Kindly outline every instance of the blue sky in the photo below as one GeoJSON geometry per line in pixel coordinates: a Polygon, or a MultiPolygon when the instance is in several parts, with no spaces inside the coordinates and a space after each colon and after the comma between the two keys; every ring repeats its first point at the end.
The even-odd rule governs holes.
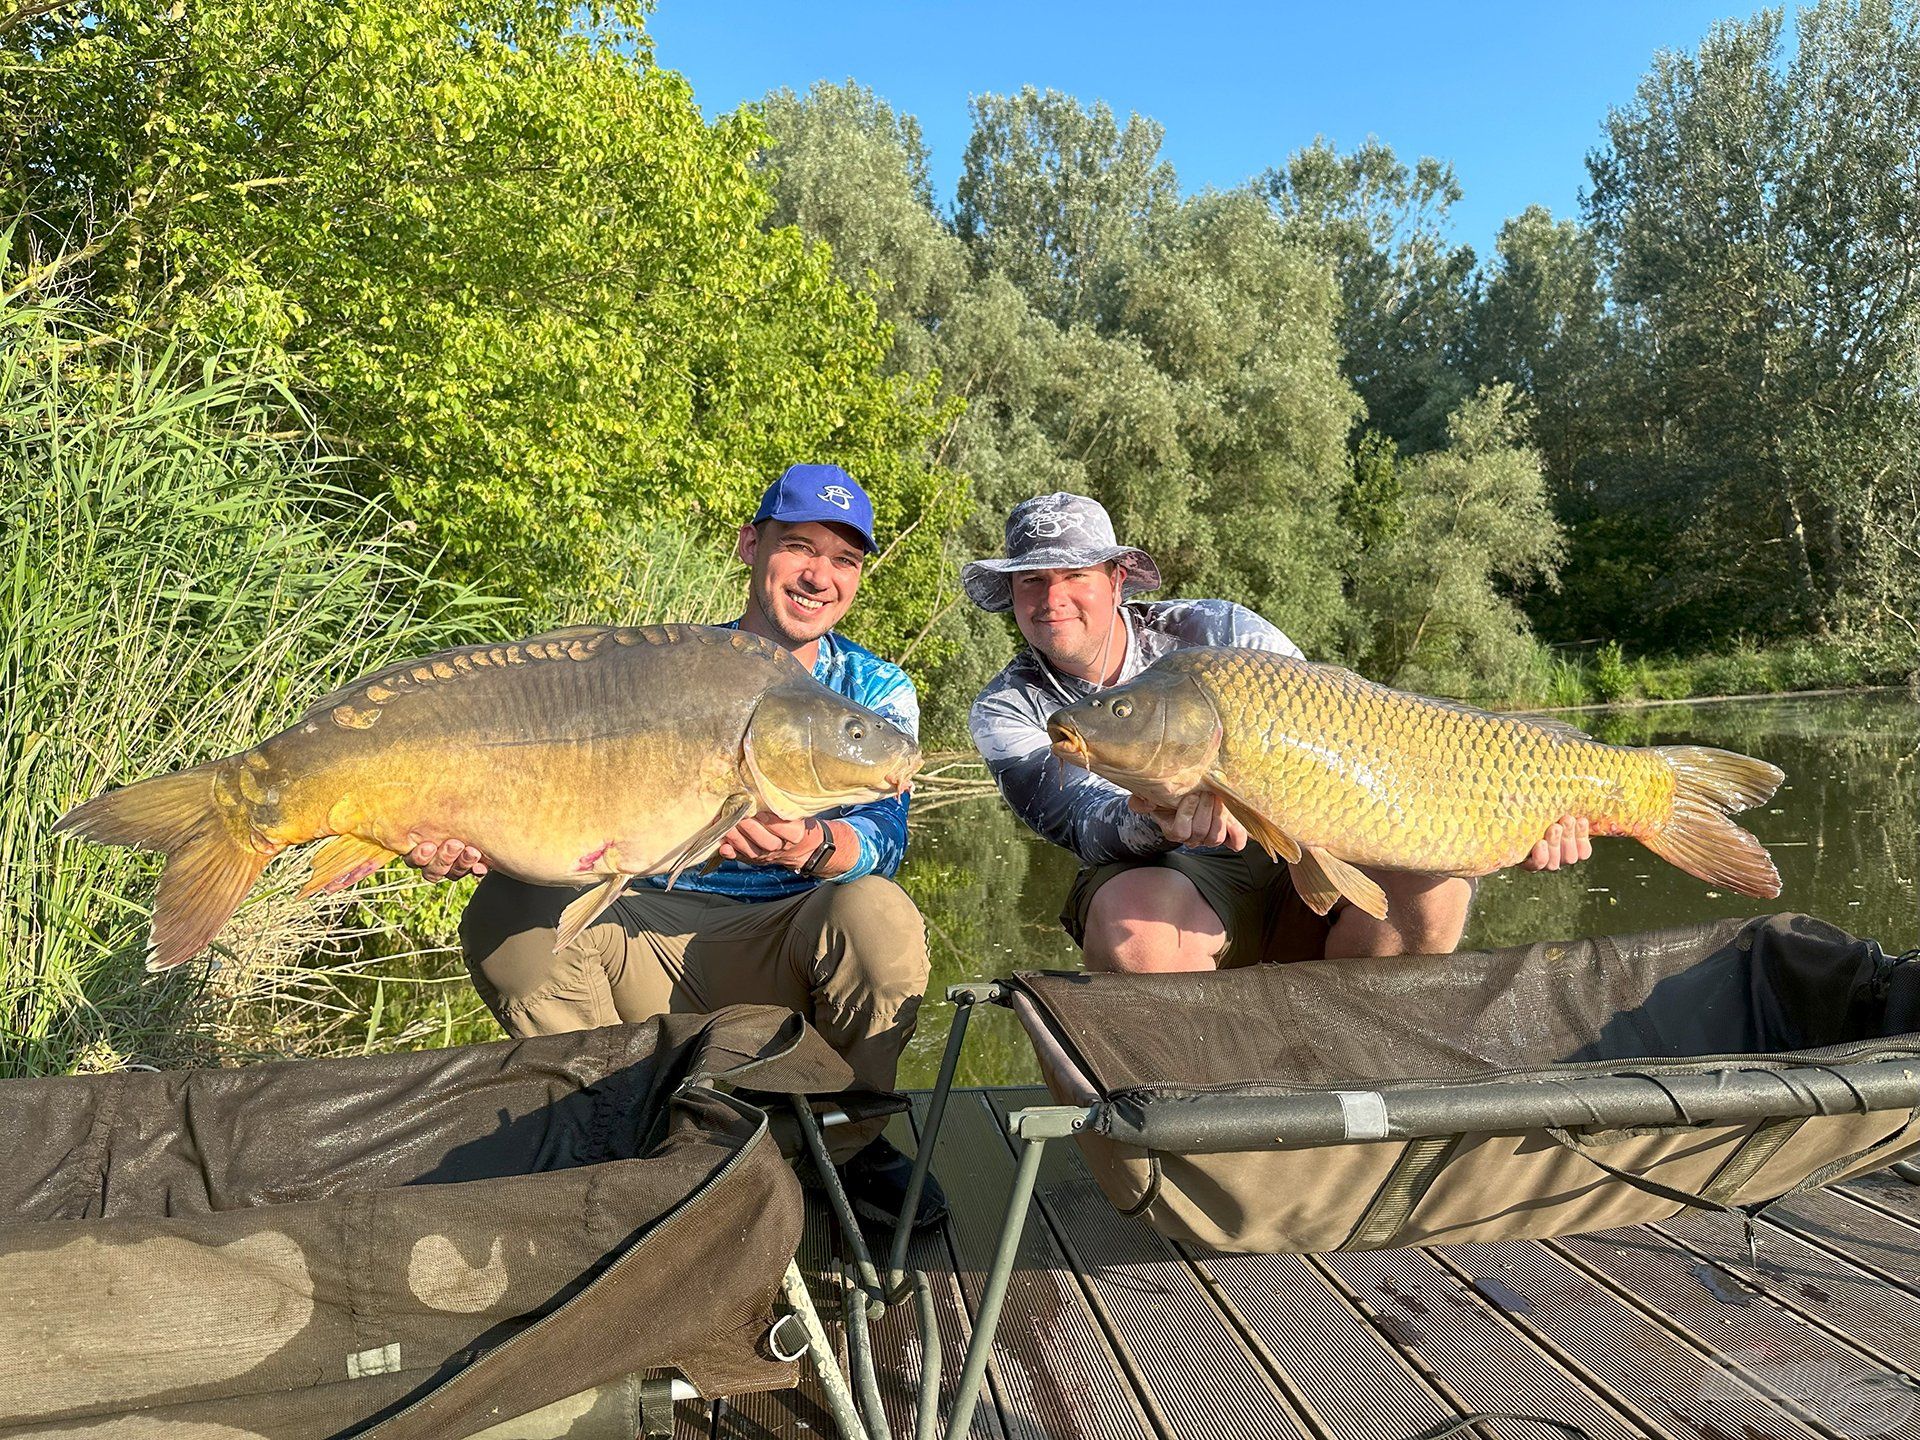
{"type": "Polygon", "coordinates": [[[803,91],[816,80],[856,79],[919,119],[933,153],[935,190],[949,205],[969,129],[968,97],[1033,84],[1153,117],[1166,128],[1164,150],[1186,190],[1237,185],[1321,134],[1346,149],[1375,134],[1406,160],[1427,153],[1453,162],[1466,195],[1454,212],[1454,236],[1488,255],[1501,221],[1533,202],[1572,216],[1609,106],[1627,103],[1656,49],[1693,49],[1716,19],[1753,13],[1735,0],[1542,0],[1538,3],[1316,5],[1026,3],[776,3],[772,0],[660,0],[649,24],[660,63],[687,75],[705,112],[717,115],[780,85],[803,91]]]}

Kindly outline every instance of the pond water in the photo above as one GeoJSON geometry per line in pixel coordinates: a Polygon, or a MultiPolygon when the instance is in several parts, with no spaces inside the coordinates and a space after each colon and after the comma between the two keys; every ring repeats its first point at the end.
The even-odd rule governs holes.
{"type": "MultiPolygon", "coordinates": [[[[1920,711],[1909,692],[1714,702],[1571,714],[1564,717],[1613,744],[1704,743],[1763,757],[1785,769],[1788,779],[1769,805],[1740,818],[1773,854],[1785,888],[1774,903],[1718,891],[1660,860],[1636,842],[1618,837],[1596,841],[1592,860],[1554,873],[1502,872],[1482,882],[1462,948],[1475,949],[1601,933],[1620,933],[1777,910],[1811,912],[1899,952],[1920,942],[1920,711]]],[[[1078,951],[1057,924],[1059,905],[1077,865],[1072,856],[1033,837],[994,795],[939,808],[915,823],[901,880],[926,916],[934,971],[920,1025],[901,1072],[903,1087],[931,1085],[953,1010],[943,999],[946,985],[1028,969],[1078,967],[1078,951]]],[[[1009,1013],[985,1006],[970,1025],[960,1084],[1037,1083],[1032,1055],[1009,1013]]]]}

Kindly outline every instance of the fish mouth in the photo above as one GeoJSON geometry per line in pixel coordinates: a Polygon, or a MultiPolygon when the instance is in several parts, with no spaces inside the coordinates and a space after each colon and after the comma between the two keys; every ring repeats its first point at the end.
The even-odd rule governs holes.
{"type": "Polygon", "coordinates": [[[910,793],[914,777],[924,763],[924,757],[917,754],[899,763],[886,773],[885,779],[895,795],[904,795],[910,793]]]}
{"type": "Polygon", "coordinates": [[[1070,725],[1056,720],[1048,723],[1048,734],[1052,744],[1052,753],[1064,761],[1091,770],[1090,752],[1084,738],[1070,725]]]}

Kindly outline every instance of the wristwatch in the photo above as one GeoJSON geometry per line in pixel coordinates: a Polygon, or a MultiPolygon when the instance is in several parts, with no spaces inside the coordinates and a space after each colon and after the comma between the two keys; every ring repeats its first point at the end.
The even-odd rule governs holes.
{"type": "Polygon", "coordinates": [[[835,850],[835,842],[831,824],[826,821],[818,821],[821,833],[821,840],[818,846],[799,869],[798,874],[808,878],[818,878],[831,859],[835,850]]]}

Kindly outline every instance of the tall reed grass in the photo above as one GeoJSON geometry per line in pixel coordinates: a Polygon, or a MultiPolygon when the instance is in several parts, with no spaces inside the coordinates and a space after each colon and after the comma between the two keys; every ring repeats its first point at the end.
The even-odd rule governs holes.
{"type": "Polygon", "coordinates": [[[218,943],[225,967],[192,966],[151,980],[142,973],[147,897],[156,859],[49,833],[67,807],[116,785],[242,749],[294,719],[316,695],[388,660],[492,631],[492,607],[471,591],[429,581],[405,556],[382,513],[336,483],[335,463],[317,449],[295,403],[266,376],[168,353],[149,359],[108,342],[67,305],[17,302],[0,307],[0,807],[0,1072],[28,1074],[206,1057],[213,1042],[269,1043],[289,1004],[314,1004],[324,1034],[342,1004],[289,981],[326,929],[322,913],[268,887],[218,943]]]}
{"type": "Polygon", "coordinates": [[[471,885],[432,885],[399,869],[332,901],[294,901],[299,865],[278,865],[215,945],[215,961],[148,978],[143,969],[147,908],[158,858],[50,834],[64,809],[116,785],[244,749],[295,719],[318,695],[397,657],[563,623],[713,622],[739,613],[741,569],[724,546],[673,525],[621,528],[593,536],[577,584],[522,605],[432,577],[387,515],[345,485],[345,463],[321,450],[297,403],[273,378],[229,357],[147,356],[116,343],[70,304],[0,301],[0,800],[0,1075],[455,1043],[494,1035],[453,947],[455,925],[471,885]]]}

